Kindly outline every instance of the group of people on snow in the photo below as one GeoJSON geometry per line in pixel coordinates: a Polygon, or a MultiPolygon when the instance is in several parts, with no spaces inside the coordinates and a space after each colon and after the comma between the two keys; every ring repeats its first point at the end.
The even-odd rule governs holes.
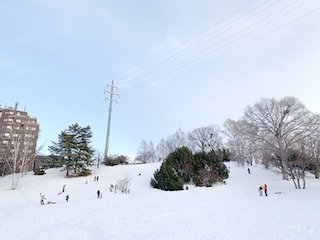
{"type": "Polygon", "coordinates": [[[99,176],[94,176],[94,182],[98,182],[99,180],[99,176]]]}
{"type": "Polygon", "coordinates": [[[258,192],[259,190],[259,196],[263,196],[263,190],[266,197],[267,195],[268,197],[267,193],[267,185],[265,184],[261,186],[260,185],[258,192]]]}
{"type": "Polygon", "coordinates": [[[98,199],[103,197],[102,192],[101,194],[100,190],[97,190],[97,197],[98,199]]]}
{"type": "MultiPolygon", "coordinates": [[[[45,205],[45,200],[47,200],[47,199],[44,194],[40,193],[40,203],[41,205],[45,205]]],[[[66,184],[64,184],[62,188],[62,191],[57,194],[60,195],[65,192],[66,188],[66,184]]],[[[102,198],[102,192],[101,194],[100,190],[97,190],[97,199],[102,198]]],[[[69,198],[70,198],[69,194],[66,194],[65,197],[65,201],[68,202],[69,202],[69,198]]],[[[94,182],[98,182],[99,180],[99,176],[94,176],[94,182]]],[[[53,202],[48,200],[46,204],[54,204],[57,202],[53,202]]],[[[86,180],[86,184],[88,184],[88,180],[86,180]]]]}

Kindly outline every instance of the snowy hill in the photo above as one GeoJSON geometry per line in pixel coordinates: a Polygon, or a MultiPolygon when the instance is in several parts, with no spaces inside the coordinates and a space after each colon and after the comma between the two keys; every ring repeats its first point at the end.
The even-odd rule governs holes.
{"type": "Polygon", "coordinates": [[[307,179],[307,190],[295,190],[292,182],[281,181],[281,174],[275,171],[264,169],[260,166],[252,166],[250,176],[245,168],[229,163],[231,173],[226,185],[217,185],[211,188],[200,188],[190,187],[188,191],[170,192],[165,192],[153,189],[149,185],[153,173],[161,164],[152,164],[109,167],[103,166],[94,173],[99,176],[99,182],[93,182],[93,176],[80,178],[64,178],[65,173],[55,169],[48,170],[46,175],[40,176],[26,175],[21,181],[17,191],[8,190],[11,176],[0,178],[0,239],[11,240],[43,239],[62,240],[71,240],[75,239],[92,240],[112,239],[116,240],[131,239],[163,240],[168,239],[211,239],[233,240],[240,239],[278,240],[305,239],[320,239],[320,200],[320,183],[310,175],[307,179]],[[130,194],[116,193],[109,192],[109,185],[126,176],[132,177],[130,194]],[[258,197],[258,187],[265,183],[269,186],[269,197],[258,197]],[[56,204],[40,206],[40,192],[45,194],[48,200],[57,202],[56,204]],[[103,199],[97,199],[95,195],[98,189],[103,193],[103,199]],[[64,184],[66,184],[66,192],[58,196],[64,184]],[[65,201],[65,194],[70,194],[70,202],[65,201]],[[283,194],[274,194],[279,191],[283,194]]]}

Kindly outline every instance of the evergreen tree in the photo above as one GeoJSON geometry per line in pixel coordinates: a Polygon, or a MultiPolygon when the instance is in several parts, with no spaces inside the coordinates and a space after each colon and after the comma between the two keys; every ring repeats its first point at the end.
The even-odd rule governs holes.
{"type": "Polygon", "coordinates": [[[183,179],[176,174],[173,168],[173,167],[166,163],[163,163],[160,168],[160,169],[155,171],[154,176],[154,177],[155,178],[151,179],[151,183],[150,183],[152,187],[167,191],[182,190],[183,190],[183,179]]]}
{"type": "Polygon", "coordinates": [[[193,155],[190,149],[186,147],[182,147],[178,148],[173,152],[169,154],[165,161],[172,166],[175,171],[179,177],[183,178],[184,182],[189,182],[191,179],[191,172],[189,171],[193,161],[193,155]]]}
{"type": "Polygon", "coordinates": [[[183,190],[183,184],[188,183],[192,180],[193,183],[198,186],[205,186],[209,187],[218,182],[224,182],[224,180],[228,178],[228,171],[226,166],[222,163],[222,158],[213,151],[208,153],[204,151],[198,152],[193,155],[190,149],[186,147],[177,148],[174,152],[170,153],[161,166],[159,170],[154,173],[154,177],[151,181],[151,186],[162,190],[183,190]]]}
{"type": "Polygon", "coordinates": [[[61,163],[66,171],[67,177],[70,173],[70,172],[76,175],[88,175],[92,172],[87,168],[93,165],[93,161],[92,159],[94,151],[90,145],[91,141],[92,133],[90,126],[82,128],[77,123],[70,126],[58,136],[58,142],[53,142],[53,146],[48,147],[51,153],[53,158],[61,163]]]}

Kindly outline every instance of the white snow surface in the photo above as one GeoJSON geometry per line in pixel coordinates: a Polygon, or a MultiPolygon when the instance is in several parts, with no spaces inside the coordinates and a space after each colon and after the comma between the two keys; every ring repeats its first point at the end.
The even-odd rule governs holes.
{"type": "Polygon", "coordinates": [[[103,166],[95,170],[95,175],[99,175],[99,182],[93,182],[93,176],[77,178],[64,178],[65,173],[55,169],[47,170],[47,174],[43,176],[35,176],[30,173],[22,178],[16,191],[10,190],[10,176],[0,178],[0,239],[9,240],[74,240],[136,240],[164,240],[168,239],[181,240],[209,239],[226,240],[246,239],[271,240],[299,240],[306,239],[315,240],[320,239],[320,182],[311,175],[307,176],[307,190],[295,190],[292,182],[282,181],[280,173],[275,170],[267,170],[259,165],[252,166],[250,176],[245,167],[238,166],[233,163],[228,163],[231,173],[226,185],[220,184],[210,188],[204,188],[189,186],[189,190],[169,192],[157,190],[150,187],[150,180],[160,163],[152,164],[119,166],[109,167],[103,166]],[[109,185],[128,175],[131,179],[131,194],[115,193],[109,192],[109,185]],[[268,185],[269,197],[258,197],[258,187],[264,183],[268,185]],[[44,194],[48,200],[57,202],[52,205],[40,206],[40,192],[44,194]],[[97,199],[96,193],[98,189],[103,193],[103,199],[97,199]],[[66,192],[61,195],[57,195],[61,190],[66,183],[66,192]],[[69,203],[65,201],[66,193],[70,195],[69,203]]]}

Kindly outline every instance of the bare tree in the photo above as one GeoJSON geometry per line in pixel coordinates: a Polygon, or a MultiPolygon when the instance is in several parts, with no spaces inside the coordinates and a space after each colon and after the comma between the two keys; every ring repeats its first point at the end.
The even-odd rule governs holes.
{"type": "Polygon", "coordinates": [[[135,160],[143,163],[152,162],[154,162],[156,157],[156,155],[153,143],[151,142],[148,144],[144,139],[141,143],[140,147],[139,147],[137,155],[135,160]]]}
{"type": "Polygon", "coordinates": [[[307,150],[305,147],[305,143],[301,142],[295,144],[294,148],[289,150],[288,161],[288,173],[290,177],[294,183],[296,189],[301,189],[300,179],[301,180],[303,184],[302,188],[304,189],[306,188],[305,173],[308,167],[312,161],[312,157],[308,154],[307,150]]]}
{"type": "Polygon", "coordinates": [[[19,182],[20,178],[27,169],[29,164],[30,160],[35,157],[31,154],[32,140],[32,135],[28,134],[28,132],[22,122],[20,126],[12,125],[9,132],[7,133],[8,135],[6,139],[2,138],[4,146],[2,149],[2,158],[4,159],[12,174],[11,189],[15,190],[19,182]]]}
{"type": "Polygon", "coordinates": [[[319,179],[320,171],[320,128],[312,134],[308,136],[305,140],[305,146],[307,154],[311,157],[311,164],[314,168],[315,172],[315,178],[319,179]]]}
{"type": "Polygon", "coordinates": [[[203,152],[206,151],[216,150],[220,147],[222,143],[222,139],[220,135],[220,131],[218,127],[216,126],[206,126],[208,127],[203,127],[195,129],[188,134],[189,145],[193,151],[199,151],[199,150],[203,152]]]}
{"type": "Polygon", "coordinates": [[[156,148],[156,156],[157,160],[161,161],[162,160],[166,159],[166,158],[169,154],[170,153],[167,145],[165,140],[163,139],[161,139],[158,144],[156,148]]]}
{"type": "Polygon", "coordinates": [[[255,126],[251,125],[247,121],[243,120],[236,121],[229,119],[227,119],[224,124],[224,133],[227,137],[227,141],[226,145],[231,152],[231,158],[236,161],[240,164],[244,165],[245,162],[251,162],[254,157],[259,153],[260,148],[255,141],[254,137],[254,133],[256,130],[255,126]]]}
{"type": "Polygon", "coordinates": [[[176,132],[168,137],[166,141],[167,148],[169,152],[170,153],[174,152],[177,148],[182,147],[187,145],[187,137],[185,133],[179,128],[176,132]]]}
{"type": "Polygon", "coordinates": [[[104,156],[103,155],[101,151],[97,150],[95,152],[95,159],[97,163],[97,168],[99,169],[100,164],[103,159],[104,156]]]}
{"type": "Polygon", "coordinates": [[[131,179],[132,179],[127,173],[124,178],[118,180],[116,184],[116,187],[123,193],[129,194],[130,192],[130,188],[129,188],[131,183],[131,179]]]}
{"type": "Polygon", "coordinates": [[[252,106],[247,107],[245,114],[245,120],[254,126],[257,130],[254,134],[254,140],[267,147],[276,156],[280,156],[281,165],[280,165],[283,175],[283,179],[287,180],[289,179],[288,172],[288,163],[289,149],[295,144],[302,141],[316,130],[318,129],[319,118],[306,109],[304,105],[296,98],[292,97],[286,97],[280,100],[272,99],[264,99],[252,106]]]}

